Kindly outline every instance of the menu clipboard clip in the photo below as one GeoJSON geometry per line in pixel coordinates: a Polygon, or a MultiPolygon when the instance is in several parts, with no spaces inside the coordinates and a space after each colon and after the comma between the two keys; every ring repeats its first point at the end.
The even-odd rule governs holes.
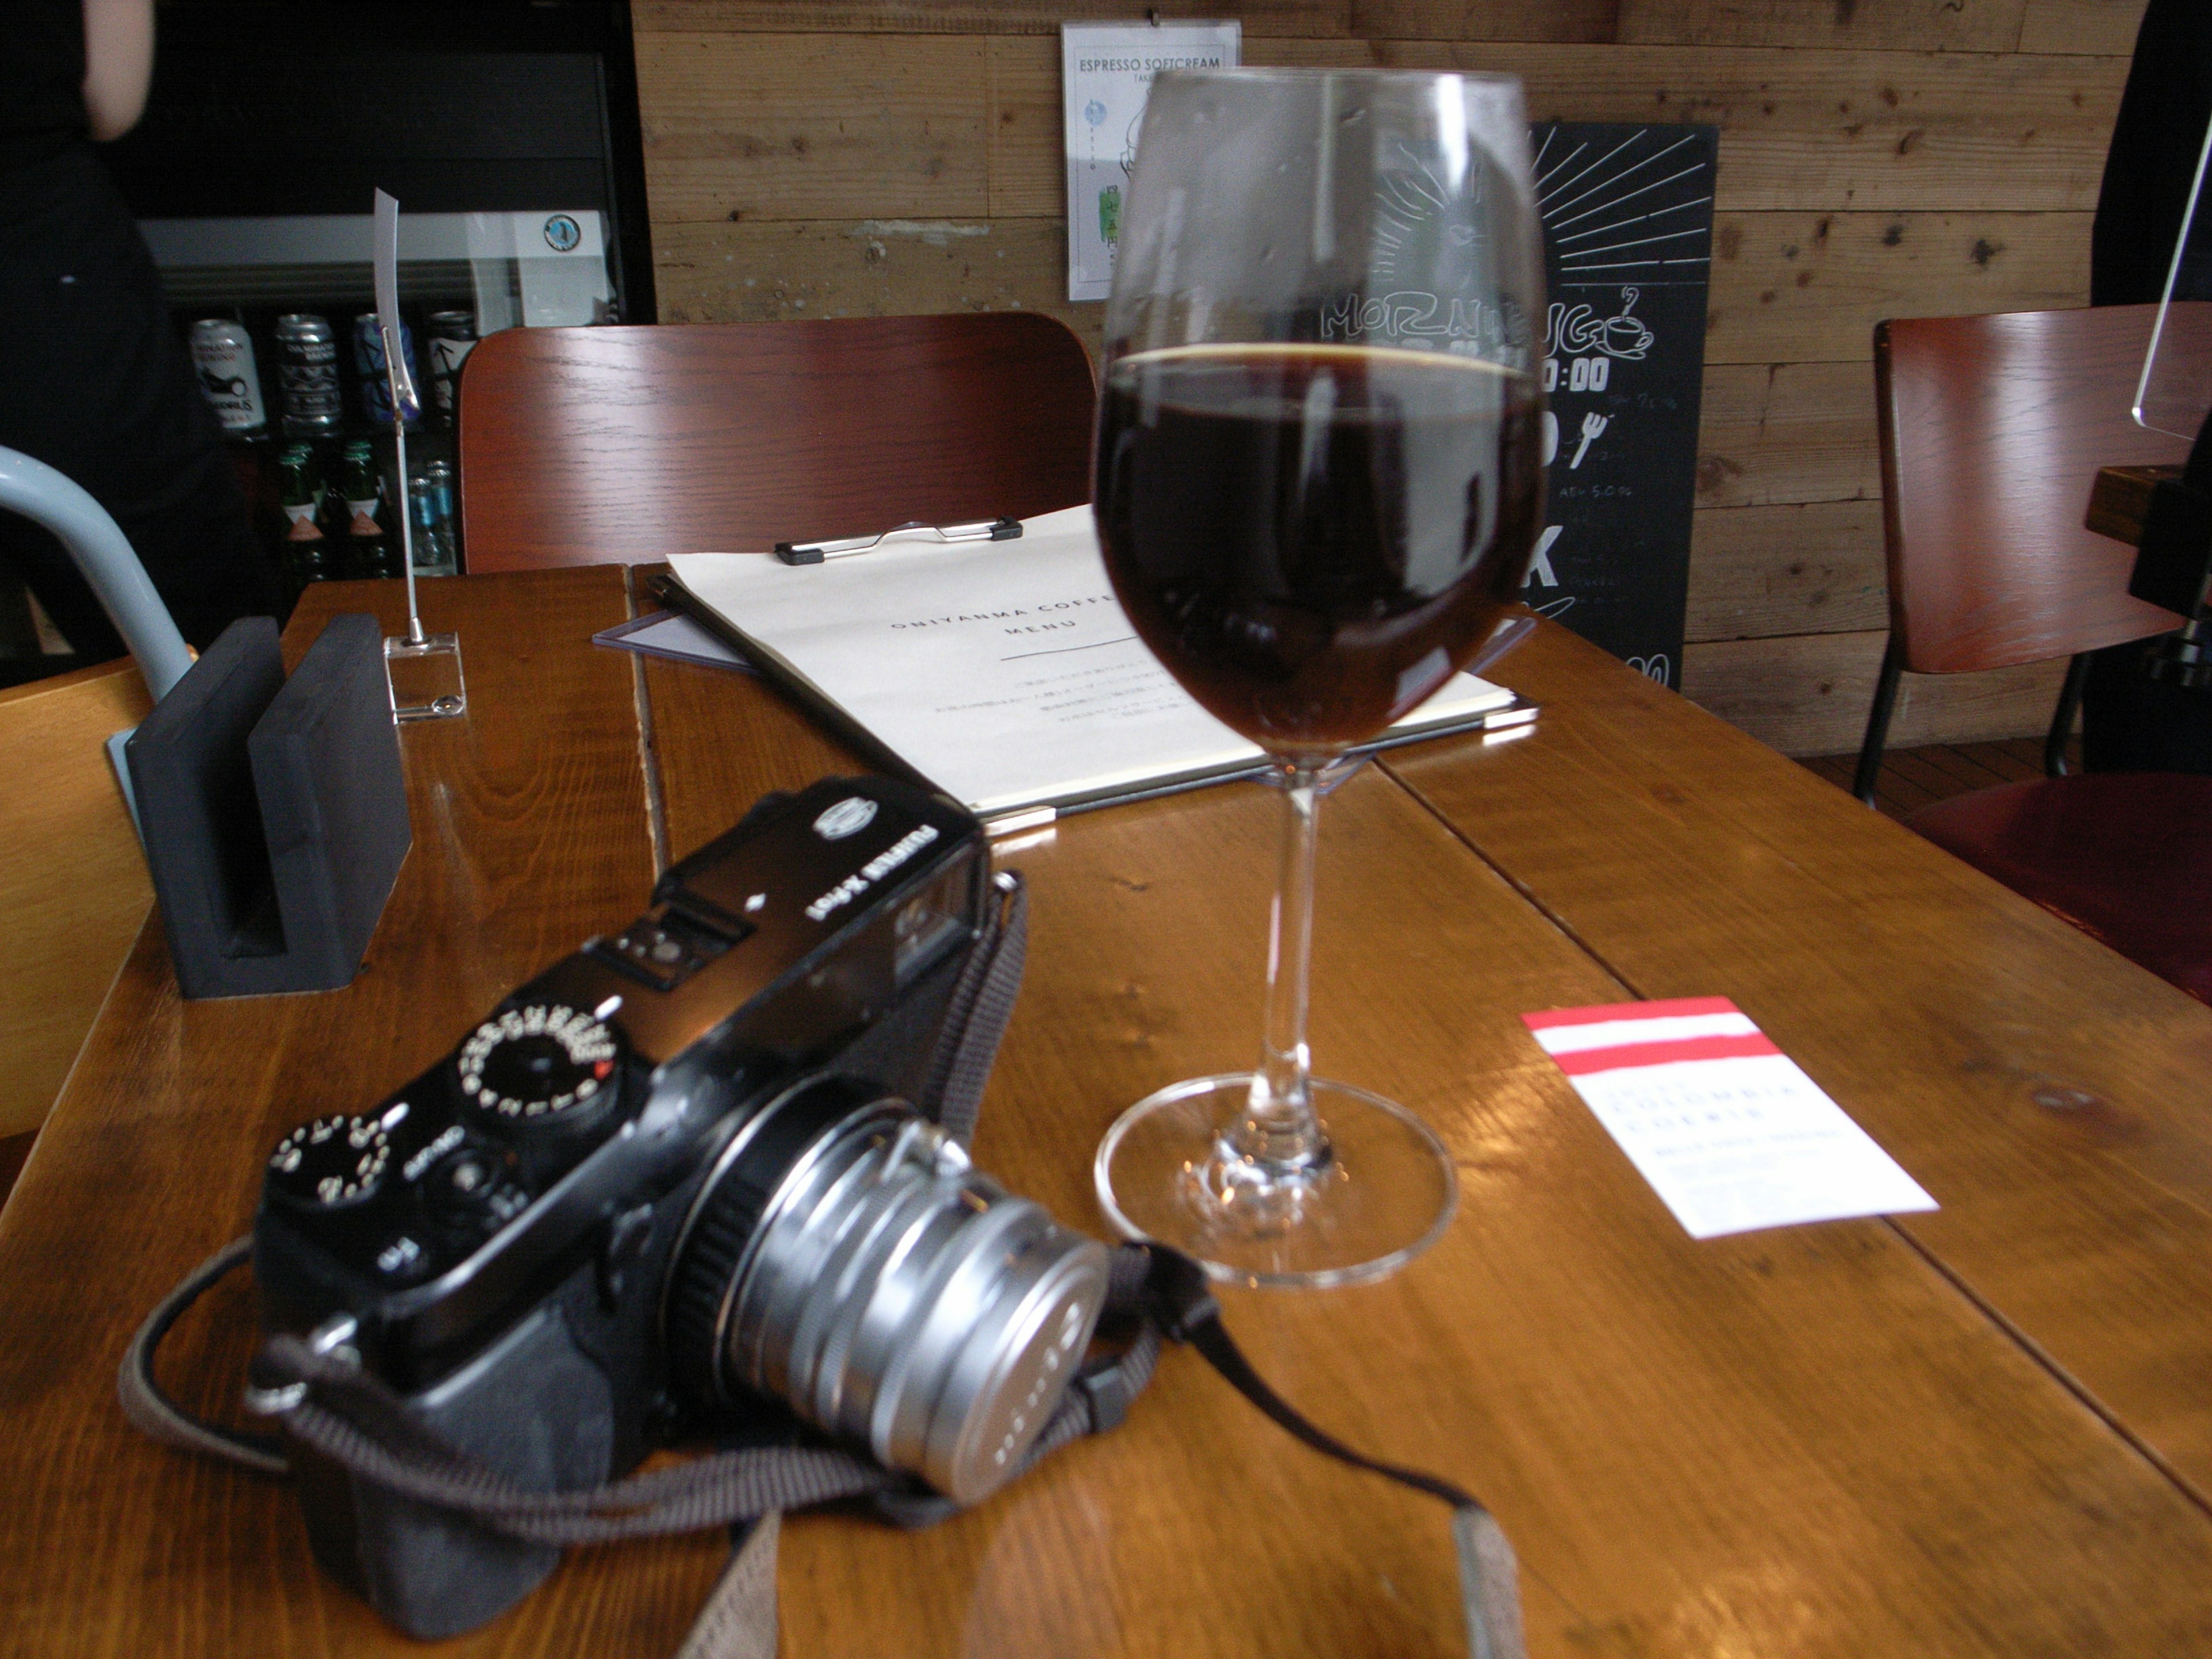
{"type": "Polygon", "coordinates": [[[776,557],[788,566],[817,565],[828,559],[865,552],[887,543],[903,541],[953,544],[1016,539],[1023,535],[1022,523],[1008,516],[998,520],[934,527],[917,520],[900,525],[878,535],[809,543],[778,542],[773,550],[776,557]]]}

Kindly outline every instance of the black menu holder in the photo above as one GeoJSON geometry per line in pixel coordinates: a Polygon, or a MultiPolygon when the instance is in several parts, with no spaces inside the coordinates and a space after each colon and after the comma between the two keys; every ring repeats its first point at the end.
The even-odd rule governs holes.
{"type": "Polygon", "coordinates": [[[273,619],[247,618],[233,623],[142,723],[125,745],[146,854],[178,980],[187,1000],[338,988],[354,978],[411,841],[399,749],[385,674],[381,628],[372,615],[335,616],[287,681],[273,619]]]}

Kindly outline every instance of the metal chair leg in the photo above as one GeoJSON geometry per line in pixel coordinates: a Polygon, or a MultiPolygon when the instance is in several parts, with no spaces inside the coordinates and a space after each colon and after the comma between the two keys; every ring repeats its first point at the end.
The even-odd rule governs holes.
{"type": "Polygon", "coordinates": [[[2092,655],[2084,652],[2072,656],[2044,746],[2044,760],[2046,774],[2052,778],[2068,775],[2069,770],[2065,753],[2081,702],[2092,655]]]}
{"type": "Polygon", "coordinates": [[[1869,808],[1875,807],[1876,783],[1904,665],[1904,654],[1896,633],[1893,630],[1885,650],[1854,779],[1853,793],[1869,808]]]}

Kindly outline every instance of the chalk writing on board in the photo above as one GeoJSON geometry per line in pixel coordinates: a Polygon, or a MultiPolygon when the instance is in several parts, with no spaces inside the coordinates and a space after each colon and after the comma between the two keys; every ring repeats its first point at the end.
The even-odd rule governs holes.
{"type": "Polygon", "coordinates": [[[1549,405],[1542,438],[1550,491],[1544,531],[1523,598],[1661,684],[1679,683],[1695,469],[1717,136],[1712,127],[1562,124],[1532,128],[1538,209],[1545,229],[1547,302],[1536,370],[1549,405]]]}
{"type": "Polygon", "coordinates": [[[1642,361],[1658,338],[1645,321],[1632,313],[1640,295],[1638,289],[1628,286],[1621,290],[1622,307],[1616,316],[1600,317],[1588,303],[1578,303],[1571,307],[1562,301],[1550,305],[1547,321],[1547,349],[1553,356],[1597,351],[1610,358],[1642,361]]]}

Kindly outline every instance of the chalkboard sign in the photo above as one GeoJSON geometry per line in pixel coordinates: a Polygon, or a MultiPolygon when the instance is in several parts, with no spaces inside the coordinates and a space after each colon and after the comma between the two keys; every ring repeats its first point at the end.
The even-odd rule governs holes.
{"type": "Polygon", "coordinates": [[[1670,688],[1680,684],[1707,300],[1717,129],[1708,126],[1554,123],[1532,127],[1539,210],[1545,232],[1548,307],[1542,374],[1548,401],[1549,507],[1525,596],[1529,604],[1670,688]]]}

